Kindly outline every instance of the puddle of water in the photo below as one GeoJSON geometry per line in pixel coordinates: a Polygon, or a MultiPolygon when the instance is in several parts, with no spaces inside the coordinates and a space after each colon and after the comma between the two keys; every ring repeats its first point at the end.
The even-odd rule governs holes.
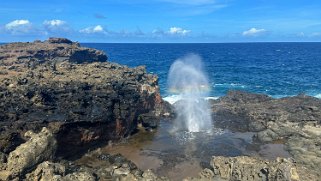
{"type": "Polygon", "coordinates": [[[167,121],[161,121],[159,128],[153,132],[147,131],[140,131],[122,143],[115,145],[102,148],[102,152],[113,154],[119,153],[135,163],[141,170],[152,169],[160,176],[166,176],[173,180],[182,180],[182,179],[190,176],[195,177],[202,169],[202,167],[210,167],[209,163],[212,156],[238,156],[243,155],[254,156],[258,156],[269,159],[274,159],[279,156],[283,157],[287,157],[291,156],[284,150],[284,145],[279,143],[275,144],[271,144],[259,145],[252,142],[252,138],[255,133],[249,132],[244,133],[236,132],[231,132],[227,130],[224,130],[213,128],[213,134],[203,133],[199,133],[179,132],[171,133],[172,123],[167,121]]]}

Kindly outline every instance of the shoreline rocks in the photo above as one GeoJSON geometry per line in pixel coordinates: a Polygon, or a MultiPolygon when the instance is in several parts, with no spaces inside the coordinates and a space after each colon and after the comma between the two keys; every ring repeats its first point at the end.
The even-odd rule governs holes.
{"type": "MultiPolygon", "coordinates": [[[[155,129],[158,125],[161,116],[175,116],[171,109],[171,105],[163,101],[159,92],[157,75],[148,74],[144,66],[132,68],[109,62],[105,53],[101,51],[89,48],[81,47],[79,43],[62,38],[51,38],[45,42],[37,41],[30,43],[13,43],[0,46],[0,180],[97,180],[101,179],[138,180],[168,180],[168,178],[158,177],[150,170],[142,171],[133,163],[120,155],[103,155],[91,150],[103,144],[129,136],[136,131],[138,125],[142,125],[147,129],[155,129]],[[101,165],[78,163],[75,157],[86,154],[97,154],[97,160],[101,165]]],[[[274,161],[270,161],[249,157],[212,157],[212,168],[205,168],[200,174],[200,178],[188,178],[188,180],[316,180],[321,177],[319,170],[321,166],[321,100],[303,95],[278,99],[274,99],[267,96],[237,91],[232,91],[218,100],[211,101],[215,127],[243,132],[255,132],[255,140],[266,143],[275,142],[282,140],[295,161],[280,158],[274,161]]]]}
{"type": "Polygon", "coordinates": [[[139,115],[147,114],[157,119],[162,113],[162,100],[160,96],[157,76],[147,73],[144,66],[130,68],[114,63],[106,62],[107,56],[101,51],[89,48],[81,47],[79,44],[66,39],[52,38],[45,42],[21,43],[13,43],[0,46],[0,127],[0,152],[9,153],[25,140],[24,133],[29,130],[39,132],[43,126],[52,130],[57,140],[57,155],[62,156],[72,156],[77,155],[77,151],[85,152],[90,148],[101,143],[106,143],[110,140],[117,140],[130,135],[137,127],[139,115]]]}
{"type": "Polygon", "coordinates": [[[293,157],[296,162],[310,169],[308,170],[321,177],[321,175],[318,171],[321,167],[321,100],[316,98],[304,95],[300,95],[292,97],[288,97],[279,99],[274,99],[267,96],[266,95],[254,94],[238,91],[231,91],[225,96],[216,101],[212,101],[212,108],[215,126],[220,128],[243,132],[249,131],[256,132],[254,140],[265,143],[282,142],[286,145],[286,149],[293,157]]]}
{"type": "Polygon", "coordinates": [[[295,163],[290,159],[278,158],[272,161],[264,160],[257,158],[250,157],[244,156],[233,157],[213,156],[211,163],[211,168],[207,168],[200,172],[199,177],[193,178],[188,178],[183,181],[215,181],[213,180],[228,181],[238,180],[241,181],[255,181],[260,180],[267,181],[272,180],[283,181],[303,181],[318,180],[317,176],[309,174],[309,171],[305,168],[300,166],[295,163]]]}

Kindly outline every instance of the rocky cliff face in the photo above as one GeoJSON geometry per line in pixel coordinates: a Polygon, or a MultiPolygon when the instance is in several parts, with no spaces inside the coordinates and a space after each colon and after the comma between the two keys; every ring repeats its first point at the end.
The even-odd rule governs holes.
{"type": "Polygon", "coordinates": [[[157,76],[148,74],[144,67],[130,68],[106,61],[107,57],[103,52],[93,49],[81,47],[76,43],[66,39],[52,38],[44,42],[22,43],[15,43],[0,46],[0,134],[0,151],[7,153],[11,151],[18,145],[24,141],[23,133],[27,130],[40,131],[41,127],[45,126],[53,130],[58,142],[58,153],[64,154],[72,154],[76,147],[81,148],[114,139],[118,139],[132,133],[137,126],[138,116],[145,114],[154,115],[156,120],[160,113],[161,101],[159,92],[157,76]]]}

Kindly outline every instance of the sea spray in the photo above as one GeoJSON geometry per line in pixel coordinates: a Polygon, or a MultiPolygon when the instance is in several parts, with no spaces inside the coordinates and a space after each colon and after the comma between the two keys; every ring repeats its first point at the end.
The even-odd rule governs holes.
{"type": "Polygon", "coordinates": [[[190,132],[210,132],[212,129],[212,122],[210,110],[208,103],[204,98],[208,96],[210,90],[207,77],[203,69],[202,61],[200,56],[193,54],[187,56],[177,60],[171,65],[168,76],[168,89],[171,93],[179,96],[181,100],[176,102],[174,105],[177,117],[176,117],[174,130],[186,130],[190,132]]]}

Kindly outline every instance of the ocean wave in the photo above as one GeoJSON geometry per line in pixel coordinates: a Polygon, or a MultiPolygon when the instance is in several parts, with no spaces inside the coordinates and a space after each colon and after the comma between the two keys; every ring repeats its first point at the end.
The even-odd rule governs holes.
{"type": "Polygon", "coordinates": [[[178,101],[182,99],[182,96],[178,95],[172,95],[165,97],[162,99],[168,102],[171,104],[173,104],[178,101]]]}
{"type": "Polygon", "coordinates": [[[315,95],[313,96],[320,99],[321,99],[321,94],[317,94],[315,95]]]}
{"type": "MultiPolygon", "coordinates": [[[[165,97],[162,99],[170,103],[171,104],[173,104],[182,99],[182,96],[180,95],[172,95],[165,97]]],[[[215,100],[219,99],[219,97],[215,97],[211,96],[209,97],[204,97],[205,100],[215,100]]]]}
{"type": "MultiPolygon", "coordinates": [[[[182,96],[178,95],[172,95],[165,97],[162,99],[170,103],[171,104],[173,104],[178,101],[182,99],[182,96]]],[[[297,95],[289,95],[281,94],[283,95],[279,94],[281,95],[267,95],[270,96],[273,98],[278,99],[286,97],[292,97],[297,95]]],[[[220,96],[208,96],[210,97],[206,97],[203,99],[208,100],[216,100],[220,98],[220,96]]],[[[315,97],[321,99],[321,93],[319,94],[310,95],[310,96],[315,97]]]]}
{"type": "Polygon", "coordinates": [[[246,86],[242,84],[236,83],[218,83],[214,84],[214,87],[234,87],[245,88],[246,86]]]}

